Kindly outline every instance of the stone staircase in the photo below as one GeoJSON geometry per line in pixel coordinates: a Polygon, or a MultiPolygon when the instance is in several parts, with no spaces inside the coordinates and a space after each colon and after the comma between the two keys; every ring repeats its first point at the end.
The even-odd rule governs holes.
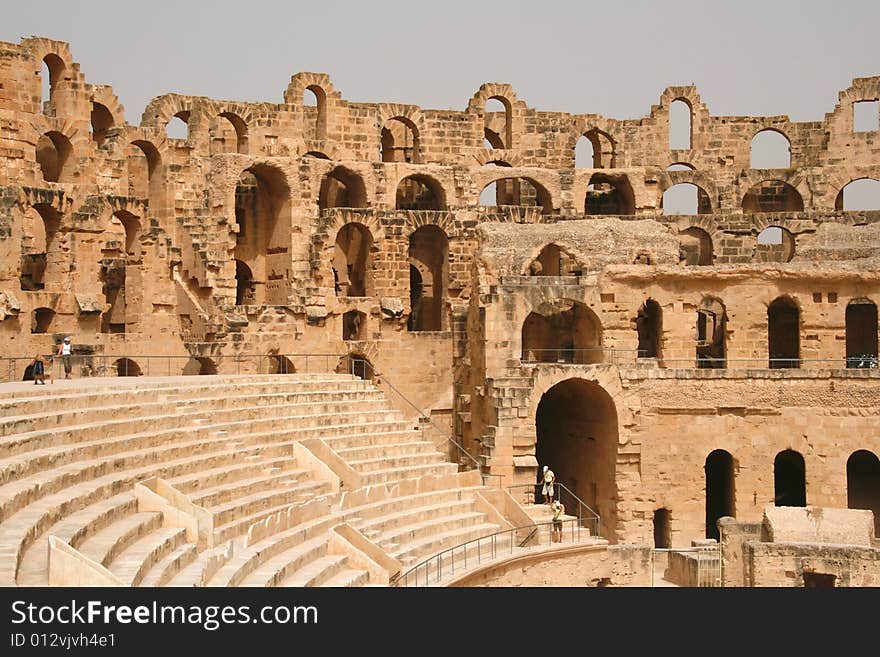
{"type": "Polygon", "coordinates": [[[25,390],[19,383],[0,388],[0,586],[38,586],[50,584],[47,541],[52,535],[76,549],[87,563],[98,564],[125,586],[357,586],[382,584],[375,567],[376,553],[404,568],[446,548],[500,529],[478,505],[476,493],[483,489],[477,474],[461,475],[370,382],[339,374],[298,374],[294,375],[89,379],[52,387],[25,390]],[[196,537],[175,509],[146,508],[135,487],[157,478],[175,491],[176,499],[211,521],[209,533],[196,537]],[[360,549],[340,539],[334,528],[344,524],[360,535],[360,549]],[[317,441],[328,454],[307,451],[317,441]],[[346,489],[345,479],[358,482],[357,490],[346,489]]]}

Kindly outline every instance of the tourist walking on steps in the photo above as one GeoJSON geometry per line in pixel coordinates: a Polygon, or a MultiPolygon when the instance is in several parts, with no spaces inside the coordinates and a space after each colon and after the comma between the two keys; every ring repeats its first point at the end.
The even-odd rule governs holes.
{"type": "Polygon", "coordinates": [[[562,542],[563,526],[562,516],[564,513],[564,506],[558,499],[550,506],[553,512],[552,527],[552,542],[562,542]]]}
{"type": "Polygon", "coordinates": [[[547,504],[552,504],[554,495],[555,479],[555,475],[553,471],[549,469],[549,466],[545,465],[543,469],[543,483],[542,494],[547,504]]]}
{"type": "Polygon", "coordinates": [[[63,342],[59,346],[56,354],[62,358],[65,374],[65,379],[69,379],[72,371],[71,339],[69,336],[64,338],[63,342]]]}

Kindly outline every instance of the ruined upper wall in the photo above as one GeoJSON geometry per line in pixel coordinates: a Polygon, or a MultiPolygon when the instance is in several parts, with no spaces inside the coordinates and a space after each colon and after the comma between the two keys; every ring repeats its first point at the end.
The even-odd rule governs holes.
{"type": "MultiPolygon", "coordinates": [[[[875,133],[852,132],[853,103],[880,98],[880,77],[854,79],[852,86],[841,92],[837,106],[820,122],[792,122],[787,116],[765,117],[712,116],[694,86],[668,87],[646,117],[623,121],[597,115],[539,111],[527,105],[508,84],[486,83],[468,101],[463,111],[423,109],[408,103],[358,103],[345,100],[326,74],[300,73],[293,76],[284,94],[284,103],[246,103],[172,94],[160,95],[147,106],[139,125],[152,141],[164,139],[164,126],[177,115],[190,125],[185,147],[192,153],[205,156],[229,149],[228,141],[234,141],[232,151],[265,156],[292,156],[316,153],[338,160],[381,161],[383,128],[409,130],[408,152],[400,155],[415,163],[478,166],[497,160],[516,166],[562,169],[573,168],[575,144],[585,134],[593,141],[597,168],[647,167],[662,170],[675,163],[687,163],[699,171],[732,172],[749,168],[750,141],[758,131],[770,129],[784,134],[791,143],[791,169],[847,164],[850,168],[872,166],[880,160],[880,144],[875,133]],[[670,107],[675,100],[683,100],[691,109],[692,132],[691,149],[671,151],[668,140],[670,107]],[[505,108],[505,112],[486,112],[486,102],[497,98],[505,108]],[[304,106],[303,95],[308,89],[318,98],[318,107],[304,106]],[[487,136],[494,148],[483,148],[487,136]]],[[[85,156],[94,102],[107,109],[114,128],[131,128],[111,87],[86,83],[66,43],[32,37],[18,44],[0,43],[0,108],[10,129],[8,110],[36,117],[16,130],[11,141],[30,143],[48,128],[59,130],[70,138],[79,155],[85,156]],[[51,98],[41,107],[41,65],[46,59],[53,77],[51,98]]],[[[6,158],[25,157],[6,151],[6,158]]]]}

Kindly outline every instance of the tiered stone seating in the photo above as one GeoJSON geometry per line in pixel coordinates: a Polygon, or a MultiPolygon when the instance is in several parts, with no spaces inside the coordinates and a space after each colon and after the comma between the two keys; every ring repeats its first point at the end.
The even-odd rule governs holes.
{"type": "Polygon", "coordinates": [[[345,522],[405,567],[445,548],[497,530],[499,526],[477,509],[474,494],[480,486],[455,486],[419,493],[401,483],[433,476],[438,482],[458,471],[387,400],[373,384],[345,375],[228,376],[66,381],[53,387],[25,390],[18,384],[0,390],[0,585],[48,585],[48,536],[55,536],[105,568],[123,584],[135,586],[356,586],[370,584],[370,572],[331,544],[332,528],[345,522]],[[170,524],[162,511],[140,509],[134,485],[158,477],[214,520],[208,545],[200,542],[183,527],[170,524]],[[364,496],[359,505],[345,504],[331,466],[317,466],[311,457],[300,458],[302,441],[319,438],[356,477],[364,496]],[[324,504],[317,516],[275,527],[274,520],[317,500],[324,504]],[[273,528],[250,536],[248,531],[262,523],[273,528]]]}

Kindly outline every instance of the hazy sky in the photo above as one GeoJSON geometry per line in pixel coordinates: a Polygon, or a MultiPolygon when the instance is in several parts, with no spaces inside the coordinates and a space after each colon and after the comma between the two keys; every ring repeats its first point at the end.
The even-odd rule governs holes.
{"type": "Polygon", "coordinates": [[[22,36],[45,36],[67,41],[88,82],[112,85],[126,109],[126,120],[135,125],[150,98],[172,92],[235,100],[280,102],[291,75],[299,71],[327,72],[343,97],[351,101],[412,103],[427,108],[464,109],[481,82],[511,82],[519,97],[539,110],[597,113],[621,119],[646,115],[667,85],[696,83],[712,114],[787,114],[796,121],[821,120],[853,78],[880,74],[880,0],[699,2],[608,0],[600,2],[442,1],[380,2],[225,0],[202,2],[151,0],[139,2],[107,1],[6,0],[0,21],[0,40],[18,42],[22,36]]]}

